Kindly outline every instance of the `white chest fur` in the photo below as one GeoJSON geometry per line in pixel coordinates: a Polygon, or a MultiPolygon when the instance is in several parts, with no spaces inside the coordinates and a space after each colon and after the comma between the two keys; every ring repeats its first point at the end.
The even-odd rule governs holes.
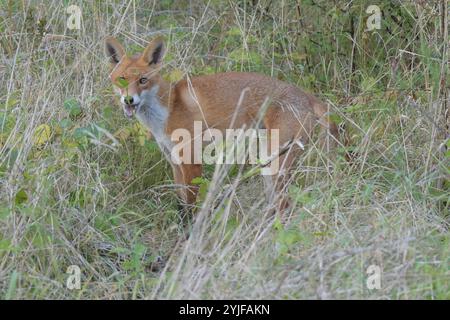
{"type": "Polygon", "coordinates": [[[141,101],[136,111],[136,116],[140,123],[150,130],[164,155],[170,160],[170,155],[173,147],[173,143],[165,132],[168,116],[168,109],[161,104],[158,95],[159,86],[156,85],[149,90],[142,92],[140,96],[141,101]]]}

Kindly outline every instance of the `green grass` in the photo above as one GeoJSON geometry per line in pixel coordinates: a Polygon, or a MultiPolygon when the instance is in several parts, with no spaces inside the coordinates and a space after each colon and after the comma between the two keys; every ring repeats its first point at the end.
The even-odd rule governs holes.
{"type": "Polygon", "coordinates": [[[66,1],[4,1],[0,2],[0,211],[0,299],[140,299],[144,298],[365,299],[450,299],[450,244],[448,124],[445,113],[448,108],[449,86],[448,17],[440,2],[378,1],[383,13],[381,30],[365,32],[368,1],[190,1],[75,1],[82,9],[82,30],[66,29],[66,1]],[[349,164],[341,146],[332,158],[311,145],[298,162],[297,172],[289,190],[296,207],[282,217],[271,215],[264,201],[260,177],[243,178],[245,172],[209,166],[201,182],[205,189],[195,217],[190,221],[188,240],[178,213],[170,166],[165,162],[154,141],[148,140],[135,122],[124,119],[108,78],[108,67],[103,48],[103,37],[114,34],[125,43],[130,53],[139,51],[156,34],[164,34],[169,44],[164,73],[169,80],[182,74],[197,75],[231,70],[260,72],[303,87],[331,105],[334,119],[345,127],[355,158],[349,164]],[[372,264],[381,267],[381,290],[368,290],[366,269],[372,264]],[[77,264],[82,272],[80,291],[66,288],[68,266],[77,264]]]}

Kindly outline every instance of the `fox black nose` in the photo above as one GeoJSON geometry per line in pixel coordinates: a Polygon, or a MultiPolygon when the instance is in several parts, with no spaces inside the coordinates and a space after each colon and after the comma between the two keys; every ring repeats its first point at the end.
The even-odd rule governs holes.
{"type": "Polygon", "coordinates": [[[132,105],[134,100],[132,96],[126,96],[124,99],[125,103],[128,105],[132,105]]]}

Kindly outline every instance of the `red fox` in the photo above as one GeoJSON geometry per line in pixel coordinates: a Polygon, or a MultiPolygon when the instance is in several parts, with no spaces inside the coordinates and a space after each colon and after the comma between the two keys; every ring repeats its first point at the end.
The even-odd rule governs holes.
{"type": "MultiPolygon", "coordinates": [[[[214,128],[223,131],[232,128],[250,127],[257,124],[264,129],[278,129],[279,145],[291,143],[287,152],[280,153],[277,159],[281,165],[280,173],[270,176],[265,176],[265,186],[267,195],[282,194],[289,178],[289,170],[301,151],[301,147],[309,141],[317,124],[326,131],[334,144],[338,141],[338,128],[329,118],[327,106],[315,97],[290,84],[261,74],[241,72],[229,72],[186,78],[175,83],[166,82],[160,74],[166,46],[162,37],[157,37],[151,41],[141,54],[127,56],[123,47],[115,38],[109,36],[106,40],[106,52],[112,67],[110,77],[114,85],[115,91],[119,94],[124,113],[128,117],[135,117],[148,129],[155,139],[162,152],[168,156],[175,145],[170,136],[180,127],[193,133],[195,121],[201,121],[206,128],[214,128]]],[[[185,186],[177,191],[182,201],[189,206],[195,203],[198,189],[192,182],[194,178],[202,175],[202,165],[197,163],[175,163],[167,156],[173,170],[173,176],[176,184],[185,186]]],[[[277,204],[284,208],[289,206],[288,196],[281,196],[277,204]]]]}

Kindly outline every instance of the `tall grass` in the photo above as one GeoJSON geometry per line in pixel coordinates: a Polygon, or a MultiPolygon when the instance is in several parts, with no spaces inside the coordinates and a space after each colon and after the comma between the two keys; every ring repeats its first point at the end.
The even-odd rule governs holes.
{"type": "Polygon", "coordinates": [[[450,299],[450,246],[448,200],[448,110],[449,104],[448,1],[244,1],[36,1],[4,1],[0,5],[0,298],[41,298],[138,299],[155,298],[362,299],[450,299]],[[103,50],[103,39],[113,34],[123,41],[130,53],[141,50],[155,34],[164,34],[169,44],[164,75],[168,79],[233,70],[261,72],[305,88],[330,104],[335,119],[351,139],[347,150],[341,147],[331,159],[311,144],[298,162],[295,177],[288,191],[296,206],[283,216],[270,214],[258,176],[246,177],[247,168],[208,167],[200,183],[202,192],[197,211],[186,228],[180,219],[169,166],[139,126],[125,119],[116,101],[108,77],[108,67],[103,50]],[[367,5],[378,4],[383,12],[381,30],[366,31],[367,5]],[[68,4],[77,4],[82,10],[81,30],[66,29],[68,4]],[[77,264],[82,272],[81,290],[67,289],[67,267],[77,264]],[[381,288],[369,290],[366,284],[370,264],[381,268],[381,288]],[[352,151],[355,156],[350,163],[344,158],[345,151],[352,151]]]}

